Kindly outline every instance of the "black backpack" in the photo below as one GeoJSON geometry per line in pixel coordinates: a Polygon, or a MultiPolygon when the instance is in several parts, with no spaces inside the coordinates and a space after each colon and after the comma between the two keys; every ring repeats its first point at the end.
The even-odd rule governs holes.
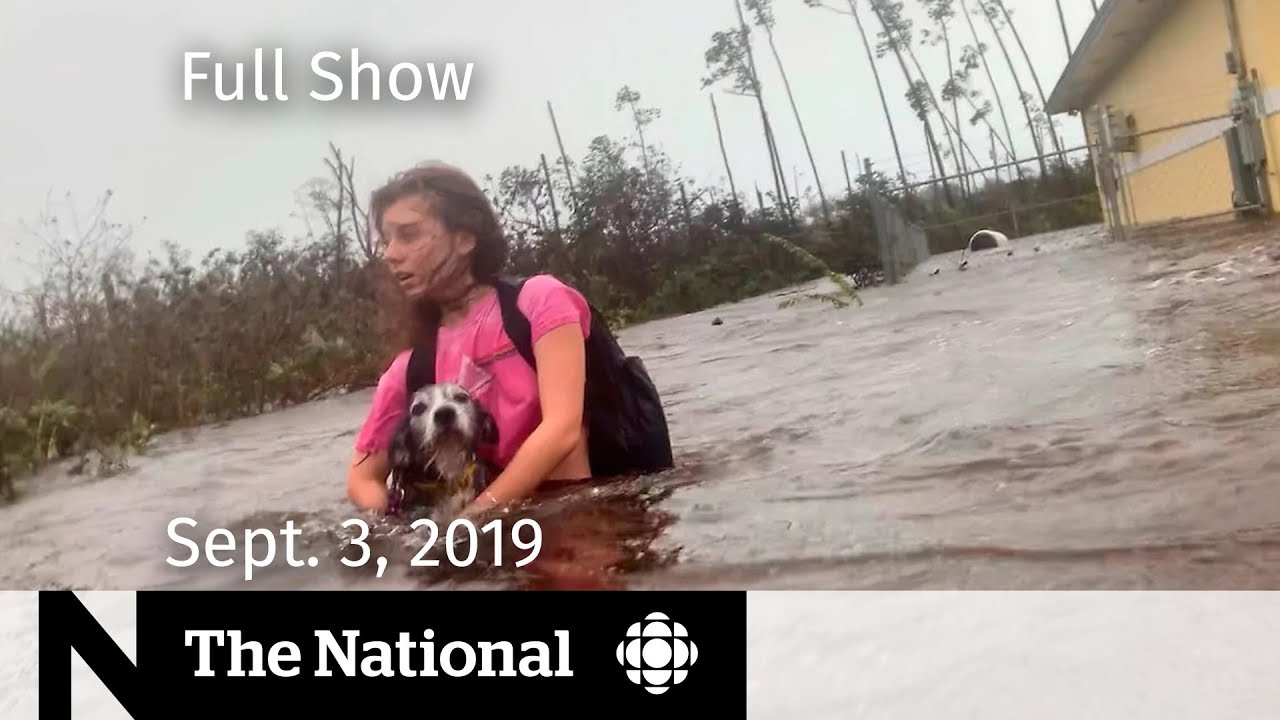
{"type": "MultiPolygon", "coordinates": [[[[659,394],[640,358],[626,355],[596,307],[591,305],[591,331],[586,343],[586,384],[584,395],[584,418],[588,433],[589,459],[594,478],[646,474],[669,470],[674,465],[667,423],[659,394]]],[[[524,279],[504,279],[494,282],[505,331],[528,364],[536,369],[529,321],[516,305],[524,279]]],[[[428,345],[414,348],[407,365],[407,387],[412,390],[434,382],[434,337],[428,345]]]]}

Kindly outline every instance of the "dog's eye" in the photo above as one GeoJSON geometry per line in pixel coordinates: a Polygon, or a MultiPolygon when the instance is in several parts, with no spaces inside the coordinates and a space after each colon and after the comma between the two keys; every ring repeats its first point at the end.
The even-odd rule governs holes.
{"type": "Polygon", "coordinates": [[[456,402],[462,403],[464,404],[470,401],[470,397],[464,393],[459,393],[454,396],[453,399],[456,402]]]}
{"type": "Polygon", "coordinates": [[[412,406],[411,411],[411,415],[418,416],[425,412],[426,406],[420,403],[417,403],[412,406]]]}

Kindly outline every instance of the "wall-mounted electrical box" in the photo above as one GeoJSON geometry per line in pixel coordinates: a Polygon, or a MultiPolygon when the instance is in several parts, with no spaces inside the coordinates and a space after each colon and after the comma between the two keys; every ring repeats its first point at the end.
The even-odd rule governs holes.
{"type": "Polygon", "coordinates": [[[1107,125],[1106,129],[1110,142],[1110,148],[1112,152],[1121,153],[1138,152],[1136,121],[1132,114],[1120,112],[1112,106],[1107,106],[1105,114],[1107,125]]]}

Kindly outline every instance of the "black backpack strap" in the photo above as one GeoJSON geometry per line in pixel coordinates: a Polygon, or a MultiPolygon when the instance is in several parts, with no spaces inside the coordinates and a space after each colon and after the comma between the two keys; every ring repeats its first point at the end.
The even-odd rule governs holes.
{"type": "MultiPolygon", "coordinates": [[[[518,350],[531,367],[537,368],[532,349],[531,328],[529,321],[519,309],[517,303],[518,296],[523,286],[524,279],[503,279],[494,283],[502,316],[504,328],[518,350]]],[[[425,342],[412,348],[406,368],[406,388],[409,397],[419,388],[435,382],[435,338],[430,338],[425,342]]]]}
{"type": "Polygon", "coordinates": [[[431,337],[412,347],[406,367],[406,403],[411,403],[413,393],[423,386],[435,383],[435,358],[436,352],[435,337],[431,337]]]}
{"type": "Polygon", "coordinates": [[[411,396],[416,390],[426,385],[434,383],[434,345],[424,345],[412,348],[406,370],[406,386],[407,394],[411,396]]]}
{"type": "Polygon", "coordinates": [[[536,370],[536,362],[532,347],[532,337],[531,326],[527,318],[516,304],[525,279],[502,279],[495,283],[504,329],[518,351],[530,366],[536,370]]]}

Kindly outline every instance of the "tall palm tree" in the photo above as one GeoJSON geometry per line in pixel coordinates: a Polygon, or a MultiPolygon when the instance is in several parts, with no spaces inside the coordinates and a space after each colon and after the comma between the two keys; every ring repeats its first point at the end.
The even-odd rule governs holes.
{"type": "Polygon", "coordinates": [[[965,18],[974,41],[977,54],[992,91],[1008,142],[1007,145],[1010,158],[1014,163],[1014,167],[1019,179],[1023,179],[1023,171],[1019,162],[1014,141],[1002,97],[986,58],[986,45],[982,42],[972,18],[972,14],[968,5],[968,0],[959,0],[962,14],[965,18]]]}
{"type": "MultiPolygon", "coordinates": [[[[830,210],[803,123],[800,117],[789,81],[774,40],[773,29],[775,23],[770,0],[744,0],[747,8],[755,17],[756,25],[764,29],[769,46],[778,67],[810,164],[821,203],[823,216],[829,226],[831,222],[830,210]]],[[[800,188],[795,187],[797,194],[800,188]]]]}
{"type": "MultiPolygon", "coordinates": [[[[847,0],[849,8],[849,14],[853,18],[866,55],[868,64],[872,72],[890,136],[899,172],[900,182],[905,186],[908,182],[900,146],[892,116],[887,101],[877,63],[865,28],[860,17],[855,0],[847,0]]],[[[804,0],[808,6],[822,8],[830,10],[834,9],[824,4],[822,0],[804,0]]],[[[863,168],[857,168],[861,175],[863,168]]]]}
{"type": "Polygon", "coordinates": [[[1029,94],[1025,92],[1022,83],[1007,47],[996,23],[996,11],[981,0],[977,0],[981,13],[988,23],[1005,59],[1017,90],[1020,102],[1024,110],[1028,128],[1031,132],[1033,144],[1036,151],[1036,157],[1042,177],[1047,177],[1048,173],[1043,150],[1029,106],[1029,94]]]}
{"type": "MultiPolygon", "coordinates": [[[[1002,0],[988,0],[1001,11],[1007,26],[1014,37],[1023,56],[1038,92],[1042,111],[1048,103],[1038,74],[1013,20],[1010,13],[1002,0]]],[[[1062,145],[1051,118],[1044,114],[1044,120],[1056,153],[1058,153],[1059,163],[1065,167],[1065,158],[1062,154],[1062,145]]],[[[1059,12],[1061,12],[1060,1],[1059,1],[1059,12]]]]}
{"type": "Polygon", "coordinates": [[[1068,60],[1069,60],[1072,54],[1072,46],[1068,32],[1064,13],[1062,5],[1062,0],[1055,0],[1057,12],[1059,18],[1068,60]]]}
{"type": "Polygon", "coordinates": [[[660,115],[660,111],[655,108],[639,108],[638,103],[641,98],[640,94],[625,84],[618,92],[615,98],[615,110],[621,110],[625,107],[631,111],[633,122],[636,128],[639,140],[643,163],[647,175],[652,172],[647,153],[647,145],[644,135],[644,128],[660,115]]]}
{"type": "Polygon", "coordinates": [[[767,142],[770,147],[775,168],[777,185],[779,194],[777,200],[782,206],[784,215],[791,220],[790,203],[790,196],[785,181],[785,175],[778,150],[775,137],[765,108],[760,86],[759,75],[754,62],[754,56],[750,40],[750,32],[744,16],[742,6],[739,0],[733,0],[738,18],[742,44],[755,94],[760,105],[767,142]]]}
{"type": "Polygon", "coordinates": [[[958,158],[957,171],[962,172],[963,153],[967,150],[977,166],[981,164],[970,147],[965,143],[958,124],[953,127],[947,117],[936,96],[911,42],[911,21],[901,15],[901,2],[893,3],[883,0],[873,0],[873,4],[879,1],[879,8],[885,10],[884,14],[897,37],[897,45],[904,49],[920,78],[915,84],[919,87],[918,93],[921,101],[932,107],[938,114],[942,122],[953,155],[958,158]],[[961,146],[958,153],[952,139],[952,131],[961,146]]]}
{"type": "MultiPolygon", "coordinates": [[[[905,19],[900,16],[900,6],[890,4],[885,0],[869,0],[872,10],[881,24],[884,41],[882,47],[888,52],[892,52],[897,60],[901,71],[909,88],[908,96],[922,123],[929,145],[935,157],[936,166],[939,177],[946,177],[946,167],[942,160],[941,153],[937,145],[929,117],[928,104],[924,96],[927,85],[922,86],[913,79],[905,61],[903,44],[907,39],[904,26],[905,19]]],[[[943,180],[941,185],[948,206],[954,204],[948,184],[943,180]]],[[[943,119],[944,129],[946,125],[944,115],[943,119]]],[[[952,144],[952,154],[956,154],[952,144]]]]}
{"type": "MultiPolygon", "coordinates": [[[[937,27],[939,36],[937,40],[933,40],[932,44],[942,43],[947,61],[949,83],[955,75],[949,29],[949,22],[954,16],[954,9],[953,0],[920,0],[926,10],[928,15],[937,27]]],[[[963,136],[958,108],[958,98],[952,93],[950,98],[956,134],[960,139],[963,147],[963,136]]],[[[972,191],[967,174],[967,169],[964,157],[962,153],[959,159],[961,171],[966,173],[964,187],[966,192],[972,191]]],[[[944,84],[943,93],[943,100],[947,99],[947,89],[944,84]]],[[[930,40],[926,35],[926,41],[930,40]]]]}
{"type": "Polygon", "coordinates": [[[734,0],[739,19],[738,27],[733,30],[713,32],[710,48],[705,51],[704,60],[711,73],[702,80],[702,87],[707,88],[726,80],[730,86],[725,92],[755,98],[758,106],[762,123],[767,152],[770,159],[772,178],[775,185],[777,199],[782,205],[783,216],[791,216],[780,162],[761,88],[749,42],[748,31],[738,1],[734,0]]]}

